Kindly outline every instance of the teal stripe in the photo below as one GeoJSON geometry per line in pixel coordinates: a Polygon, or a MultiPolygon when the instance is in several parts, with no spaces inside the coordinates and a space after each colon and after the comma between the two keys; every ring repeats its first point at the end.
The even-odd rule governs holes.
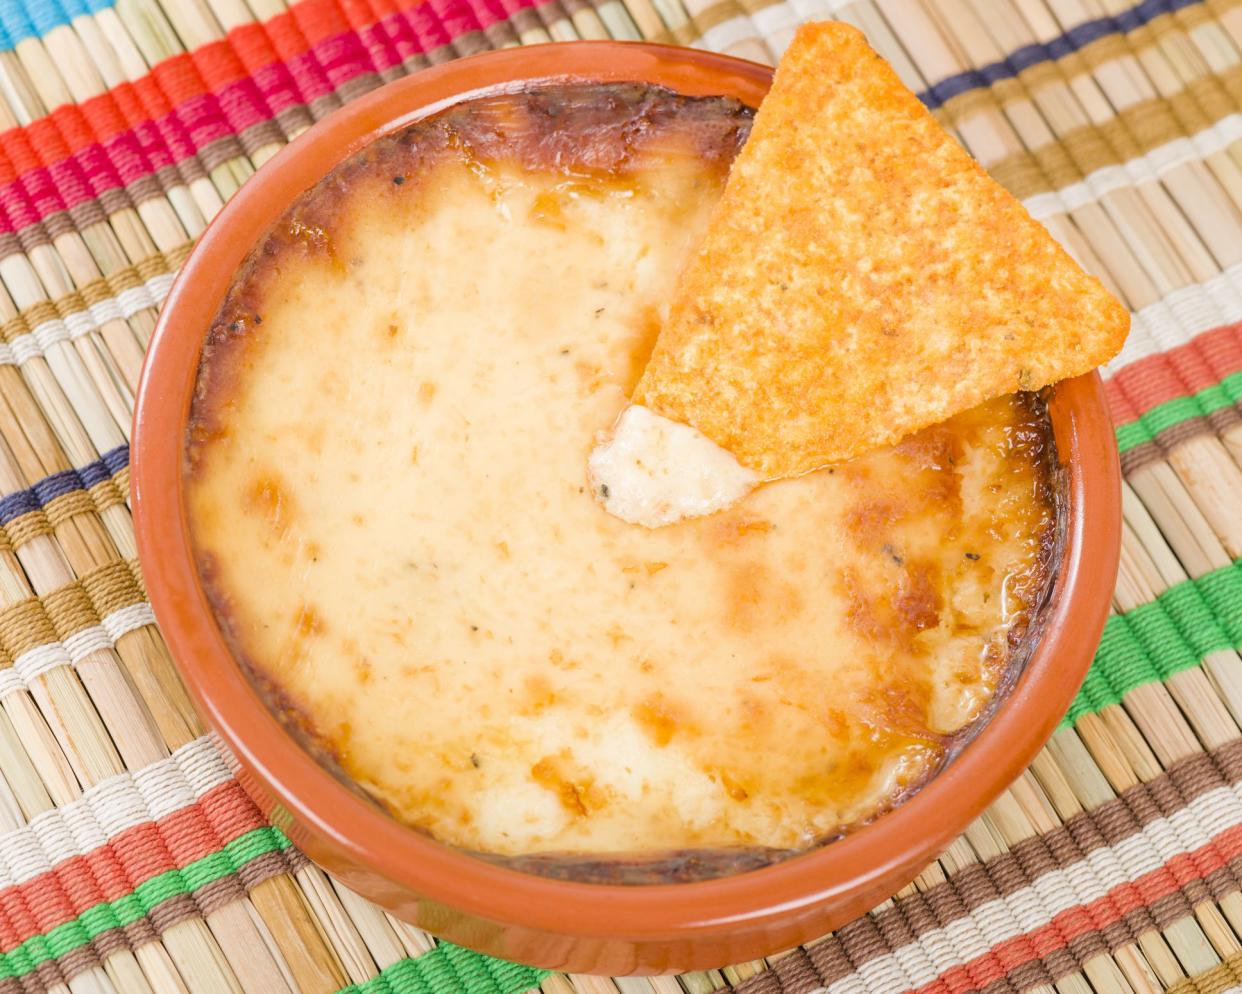
{"type": "Polygon", "coordinates": [[[375,977],[363,983],[344,988],[337,994],[520,994],[538,985],[551,972],[519,965],[479,954],[451,944],[443,943],[418,957],[404,959],[387,967],[375,977]]]}

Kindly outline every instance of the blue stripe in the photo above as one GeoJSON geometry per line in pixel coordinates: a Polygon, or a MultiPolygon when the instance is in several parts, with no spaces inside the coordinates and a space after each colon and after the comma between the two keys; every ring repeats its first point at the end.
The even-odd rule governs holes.
{"type": "Polygon", "coordinates": [[[115,475],[128,465],[128,446],[121,446],[104,454],[100,459],[86,466],[53,474],[37,482],[30,488],[0,497],[0,527],[22,515],[40,509],[56,498],[78,490],[85,490],[104,480],[112,479],[115,475]]]}
{"type": "Polygon", "coordinates": [[[1084,22],[1043,44],[1025,46],[1011,53],[1002,61],[945,78],[918,95],[930,109],[937,109],[954,97],[978,89],[984,89],[1000,80],[1014,77],[1033,66],[1061,58],[1111,34],[1132,32],[1163,14],[1202,4],[1203,0],[1143,0],[1132,7],[1113,16],[1084,22]]]}
{"type": "Polygon", "coordinates": [[[58,27],[69,24],[75,18],[115,7],[115,0],[0,0],[0,49],[13,49],[17,43],[32,37],[39,37],[58,27]]]}

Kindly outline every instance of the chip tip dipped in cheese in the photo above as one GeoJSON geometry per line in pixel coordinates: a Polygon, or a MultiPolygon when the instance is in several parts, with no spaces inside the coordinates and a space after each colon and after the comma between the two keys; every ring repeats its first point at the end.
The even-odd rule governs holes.
{"type": "Polygon", "coordinates": [[[663,417],[640,405],[631,405],[624,410],[610,435],[594,449],[588,461],[588,477],[597,500],[609,513],[630,523],[652,528],[672,524],[683,519],[715,513],[741,500],[761,481],[757,474],[743,466],[728,452],[692,427],[663,417]]]}

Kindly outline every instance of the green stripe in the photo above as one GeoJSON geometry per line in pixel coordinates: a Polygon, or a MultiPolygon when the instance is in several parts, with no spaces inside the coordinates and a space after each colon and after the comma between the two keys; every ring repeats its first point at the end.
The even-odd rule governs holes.
{"type": "Polygon", "coordinates": [[[538,985],[549,973],[486,956],[443,942],[419,957],[404,959],[386,968],[375,977],[361,984],[344,987],[338,994],[479,994],[520,994],[538,985]]]}
{"type": "Polygon", "coordinates": [[[1242,648],[1242,560],[1194,580],[1188,580],[1171,588],[1149,603],[1109,618],[1091,669],[1063,723],[1070,726],[1083,716],[1120,702],[1125,694],[1145,684],[1169,679],[1172,675],[1199,664],[1205,656],[1216,651],[1242,648]]]}
{"type": "Polygon", "coordinates": [[[292,844],[277,828],[266,826],[254,830],[226,844],[223,848],[179,869],[170,870],[142,882],[130,893],[110,902],[102,902],[87,909],[75,918],[39,935],[31,937],[7,953],[0,954],[0,979],[25,976],[44,962],[59,958],[87,944],[102,933],[139,921],[160,904],[174,897],[191,894],[203,886],[237,872],[252,860],[267,853],[285,850],[292,844]]]}
{"type": "Polygon", "coordinates": [[[1218,383],[1192,395],[1176,398],[1156,406],[1142,415],[1136,420],[1119,426],[1116,430],[1118,445],[1122,452],[1144,443],[1153,441],[1157,434],[1180,423],[1199,417],[1206,417],[1215,412],[1242,402],[1242,370],[1224,378],[1218,383]]]}

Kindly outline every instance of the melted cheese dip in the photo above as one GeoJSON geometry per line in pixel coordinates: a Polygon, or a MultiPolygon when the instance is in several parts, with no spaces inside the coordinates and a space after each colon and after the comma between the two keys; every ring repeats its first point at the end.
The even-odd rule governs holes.
{"type": "Polygon", "coordinates": [[[1004,398],[851,464],[758,488],[726,511],[653,530],[624,523],[597,503],[584,467],[600,433],[615,423],[645,361],[681,262],[697,239],[749,122],[749,112],[725,100],[690,101],[645,87],[564,88],[476,102],[372,145],[303,197],[252,256],[209,334],[192,413],[185,478],[188,510],[205,586],[229,643],[285,719],[394,814],[451,844],[499,855],[804,849],[862,822],[917,787],[942,764],[1001,683],[1046,583],[1052,524],[1044,418],[1033,398],[1004,398]]]}

